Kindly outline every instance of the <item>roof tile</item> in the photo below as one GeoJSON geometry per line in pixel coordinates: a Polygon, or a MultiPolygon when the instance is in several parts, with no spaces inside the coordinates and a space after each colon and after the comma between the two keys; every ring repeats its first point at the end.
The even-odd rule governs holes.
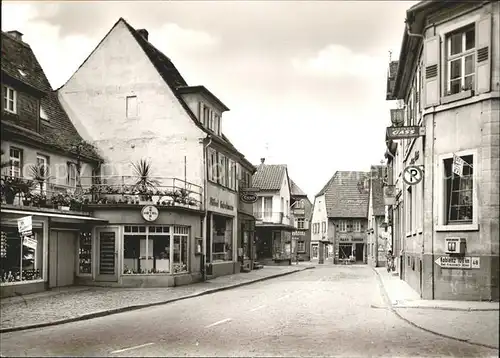
{"type": "Polygon", "coordinates": [[[258,188],[262,190],[280,190],[281,188],[283,179],[287,169],[286,165],[274,165],[262,164],[257,166],[257,170],[252,179],[253,186],[258,188]]]}

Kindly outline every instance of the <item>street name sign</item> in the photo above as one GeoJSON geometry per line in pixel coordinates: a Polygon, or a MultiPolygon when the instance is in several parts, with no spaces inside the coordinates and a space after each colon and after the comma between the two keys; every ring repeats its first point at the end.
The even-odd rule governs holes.
{"type": "Polygon", "coordinates": [[[425,127],[419,126],[406,126],[396,127],[390,126],[392,127],[387,127],[387,139],[392,140],[403,139],[407,139],[414,138],[425,135],[425,127]]]}
{"type": "Polygon", "coordinates": [[[456,257],[442,256],[435,260],[436,264],[443,268],[456,269],[480,269],[480,257],[456,257]]]}

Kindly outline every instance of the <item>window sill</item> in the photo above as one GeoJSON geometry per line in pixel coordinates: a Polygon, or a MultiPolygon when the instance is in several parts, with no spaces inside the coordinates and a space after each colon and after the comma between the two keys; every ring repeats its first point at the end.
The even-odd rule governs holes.
{"type": "Polygon", "coordinates": [[[468,91],[463,91],[459,93],[451,95],[443,96],[441,99],[441,104],[446,104],[469,98],[473,96],[474,94],[473,90],[466,90],[468,91]]]}
{"type": "Polygon", "coordinates": [[[477,224],[472,223],[474,224],[454,225],[436,225],[435,230],[437,232],[450,232],[469,231],[478,231],[479,229],[479,224],[475,223],[477,224]]]}

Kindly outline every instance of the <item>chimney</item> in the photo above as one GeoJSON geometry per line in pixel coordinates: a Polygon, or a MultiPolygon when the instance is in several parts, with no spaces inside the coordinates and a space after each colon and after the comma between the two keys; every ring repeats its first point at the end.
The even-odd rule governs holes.
{"type": "Polygon", "coordinates": [[[148,40],[148,36],[149,34],[147,30],[145,29],[138,29],[137,31],[144,39],[148,40]]]}
{"type": "Polygon", "coordinates": [[[265,158],[261,158],[260,161],[261,159],[261,164],[264,164],[265,160],[265,158]]]}
{"type": "Polygon", "coordinates": [[[22,41],[22,39],[23,33],[20,32],[16,30],[11,30],[13,31],[8,31],[7,34],[9,34],[9,35],[17,40],[22,41]]]}

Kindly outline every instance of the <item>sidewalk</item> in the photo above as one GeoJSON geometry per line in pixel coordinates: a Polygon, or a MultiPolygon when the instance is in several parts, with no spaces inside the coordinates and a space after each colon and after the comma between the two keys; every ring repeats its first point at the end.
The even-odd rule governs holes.
{"type": "Polygon", "coordinates": [[[315,267],[313,266],[299,263],[299,265],[285,266],[266,266],[261,269],[250,272],[218,277],[208,281],[185,286],[162,288],[115,288],[93,287],[69,287],[18,297],[11,297],[0,300],[0,333],[36,328],[93,318],[126,311],[162,304],[198,296],[290,274],[315,267]]]}
{"type": "Polygon", "coordinates": [[[432,333],[451,338],[496,349],[499,349],[499,302],[452,301],[438,300],[424,300],[403,280],[387,272],[385,268],[374,268],[380,281],[391,308],[399,317],[413,325],[432,333]]]}

